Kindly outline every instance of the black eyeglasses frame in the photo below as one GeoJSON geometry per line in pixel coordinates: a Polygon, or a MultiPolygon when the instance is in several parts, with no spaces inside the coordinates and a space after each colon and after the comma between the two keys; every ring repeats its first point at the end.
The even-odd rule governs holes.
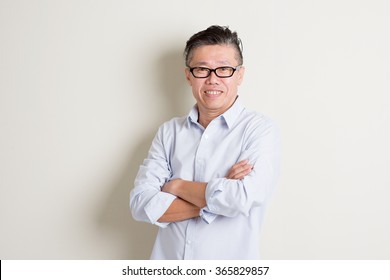
{"type": "Polygon", "coordinates": [[[235,67],[228,66],[224,66],[218,67],[214,69],[211,69],[207,67],[188,67],[189,70],[193,76],[194,77],[200,79],[207,78],[211,75],[212,71],[217,77],[222,78],[229,78],[233,76],[235,72],[239,70],[240,69],[242,65],[239,65],[235,67]],[[222,69],[223,68],[227,68],[232,69],[232,71],[231,75],[227,76],[221,76],[217,74],[218,69],[222,69]],[[194,70],[199,69],[199,68],[208,70],[208,75],[203,77],[196,76],[194,73],[194,70]]]}

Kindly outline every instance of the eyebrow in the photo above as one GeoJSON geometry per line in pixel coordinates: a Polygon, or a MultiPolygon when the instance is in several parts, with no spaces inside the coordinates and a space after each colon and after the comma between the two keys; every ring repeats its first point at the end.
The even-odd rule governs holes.
{"type": "MultiPolygon", "coordinates": [[[[194,66],[196,67],[205,66],[209,66],[209,63],[207,62],[197,62],[199,63],[195,63],[194,66]]],[[[231,63],[227,61],[217,61],[217,64],[221,64],[223,66],[230,66],[231,63]]]]}

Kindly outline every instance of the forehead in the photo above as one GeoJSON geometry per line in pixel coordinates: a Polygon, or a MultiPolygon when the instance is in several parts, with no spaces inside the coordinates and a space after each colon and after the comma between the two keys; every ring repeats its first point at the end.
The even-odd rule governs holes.
{"type": "Polygon", "coordinates": [[[192,66],[205,65],[230,65],[237,64],[237,57],[236,50],[234,46],[228,45],[204,45],[206,46],[201,46],[194,49],[192,54],[191,63],[192,66]]]}

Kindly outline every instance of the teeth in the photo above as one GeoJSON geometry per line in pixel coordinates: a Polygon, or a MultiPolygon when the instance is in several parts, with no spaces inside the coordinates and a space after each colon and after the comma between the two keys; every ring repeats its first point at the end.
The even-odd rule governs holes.
{"type": "Polygon", "coordinates": [[[219,94],[222,92],[220,91],[206,91],[206,94],[215,95],[219,94]]]}

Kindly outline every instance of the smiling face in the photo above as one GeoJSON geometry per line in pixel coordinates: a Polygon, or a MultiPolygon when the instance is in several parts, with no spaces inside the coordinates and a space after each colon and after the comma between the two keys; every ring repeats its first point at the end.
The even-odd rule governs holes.
{"type": "MultiPolygon", "coordinates": [[[[188,68],[185,71],[187,80],[192,89],[193,96],[196,99],[199,112],[199,121],[207,124],[213,119],[227,111],[237,98],[238,87],[242,82],[245,69],[241,66],[233,75],[232,77],[226,78],[218,78],[213,71],[208,78],[195,78],[190,72],[188,68]]],[[[233,67],[237,67],[239,64],[237,57],[236,49],[232,46],[228,45],[206,45],[195,48],[193,51],[189,65],[191,67],[204,67],[212,69],[225,66],[233,67]]]]}

